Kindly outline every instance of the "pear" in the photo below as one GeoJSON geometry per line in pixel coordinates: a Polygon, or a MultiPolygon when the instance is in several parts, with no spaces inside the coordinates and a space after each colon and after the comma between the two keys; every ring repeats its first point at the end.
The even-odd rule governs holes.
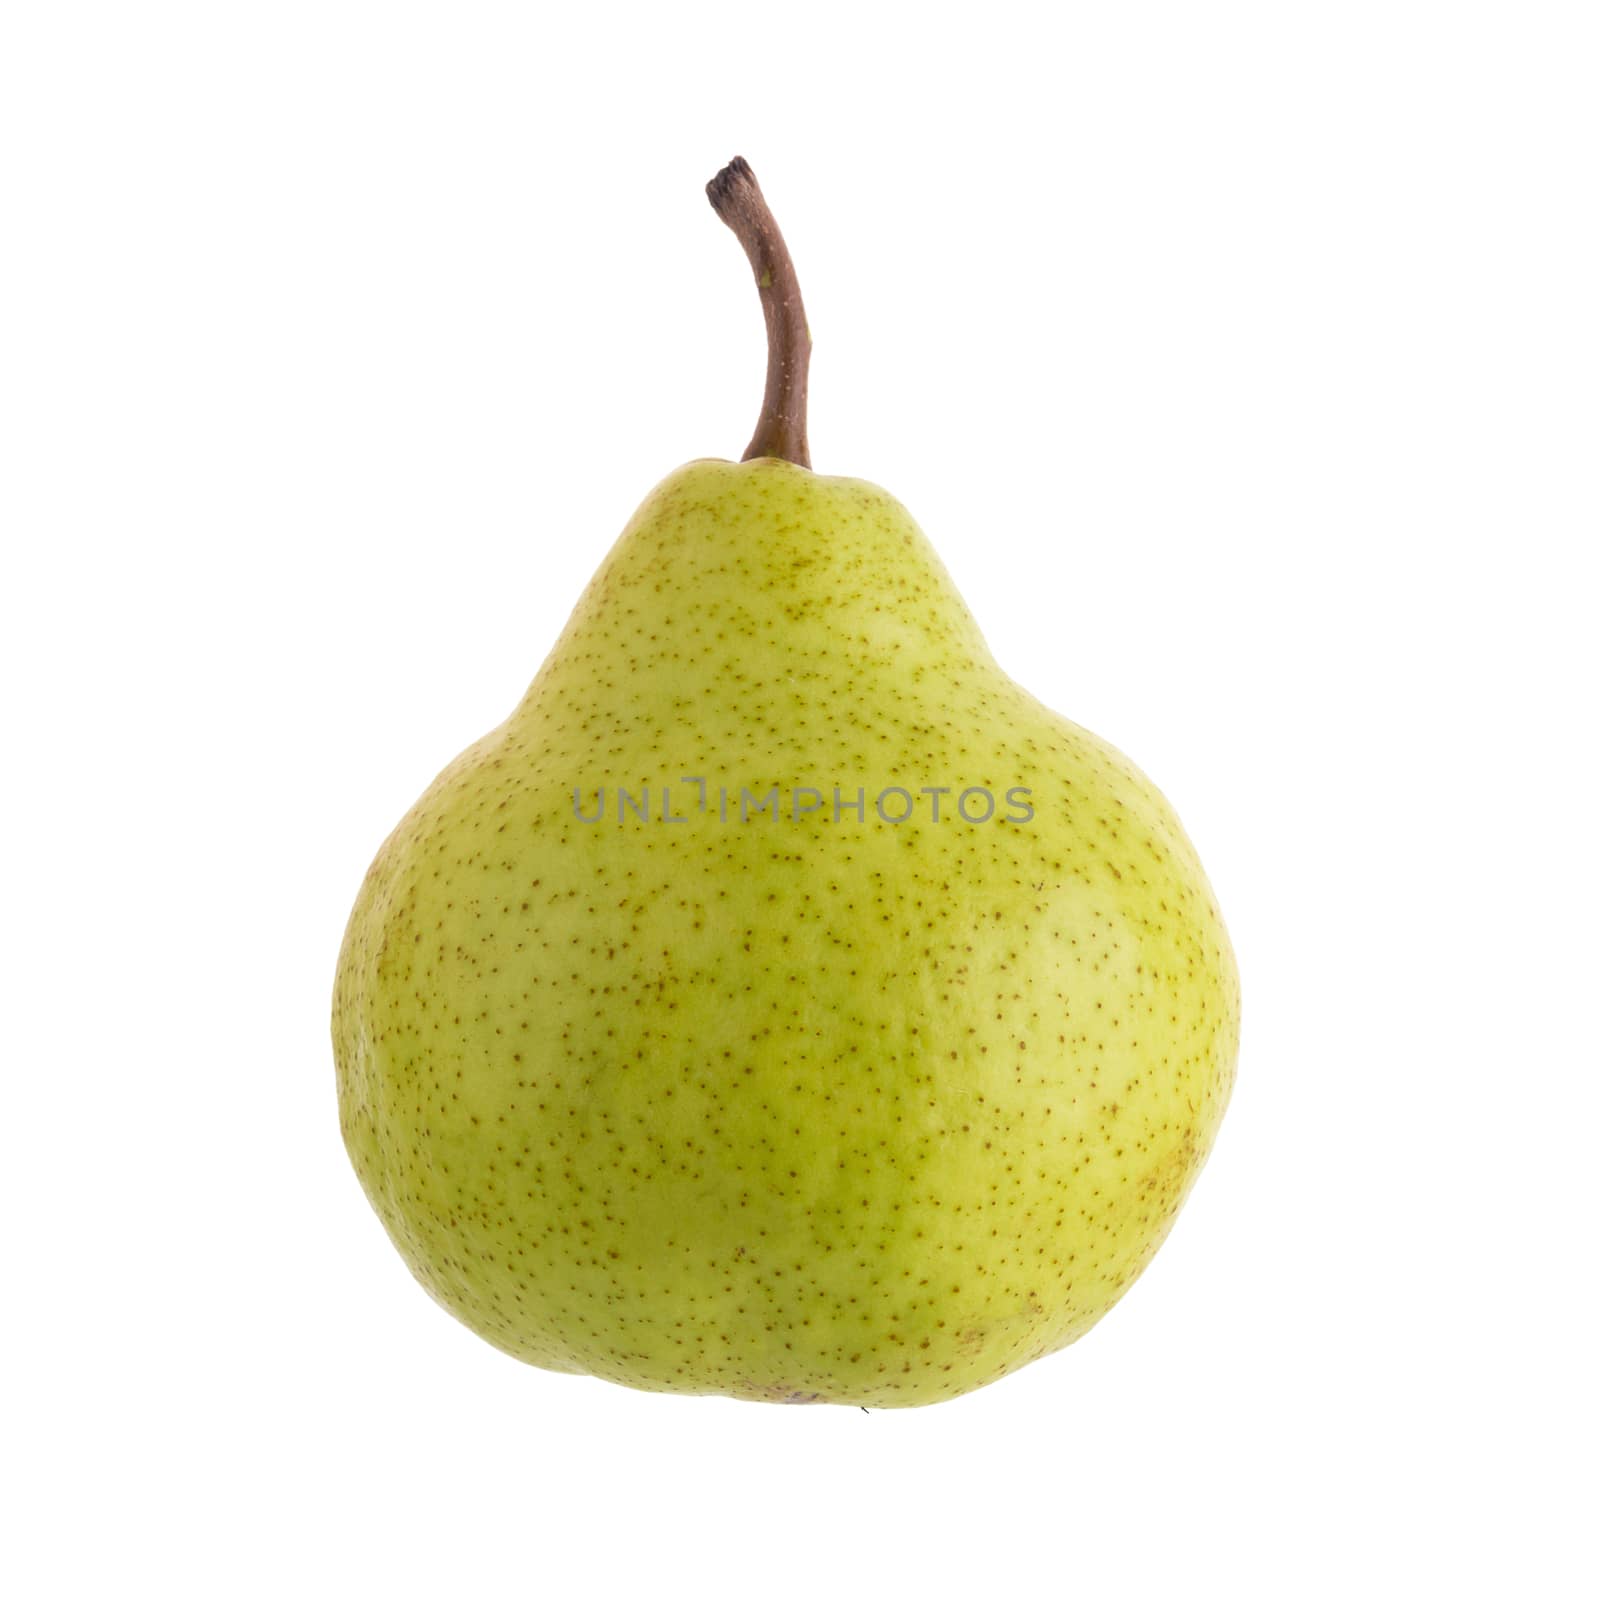
{"type": "Polygon", "coordinates": [[[536,1366],[658,1391],[878,1407],[916,1406],[969,1392],[1081,1337],[1126,1291],[1166,1235],[1212,1145],[1234,1078],[1239,1008],[1238,973],[1218,909],[1193,848],[1161,793],[1115,749],[1036,702],[1000,670],[934,551],[903,506],[869,483],[809,471],[804,395],[810,339],[791,261],[749,166],[737,160],[707,186],[714,207],[746,246],[767,316],[768,382],[759,425],[744,461],[696,460],[657,486],[621,534],[516,711],[446,768],[382,846],[360,889],[338,963],[332,1021],[342,1134],[363,1188],[412,1272],[441,1304],[492,1344],[536,1366]]]}

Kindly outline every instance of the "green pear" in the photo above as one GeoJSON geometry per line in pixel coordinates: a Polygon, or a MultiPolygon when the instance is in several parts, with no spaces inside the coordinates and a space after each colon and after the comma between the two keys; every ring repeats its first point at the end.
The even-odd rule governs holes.
{"type": "Polygon", "coordinates": [[[342,1132],[363,1188],[413,1273],[444,1307],[496,1346],[535,1365],[659,1391],[898,1408],[959,1396],[1076,1340],[1119,1299],[1159,1247],[1210,1149],[1232,1087],[1240,1005],[1235,959],[1197,856],[1162,794],[1115,749],[1040,704],[999,669],[945,570],[905,508],[872,484],[810,471],[804,433],[808,332],[791,262],[748,166],[739,161],[708,186],[714,206],[747,248],[767,313],[770,369],[760,425],[744,462],[695,461],[664,480],[633,515],[514,714],[446,768],[383,845],[361,888],[339,958],[332,1017],[342,1132]]]}

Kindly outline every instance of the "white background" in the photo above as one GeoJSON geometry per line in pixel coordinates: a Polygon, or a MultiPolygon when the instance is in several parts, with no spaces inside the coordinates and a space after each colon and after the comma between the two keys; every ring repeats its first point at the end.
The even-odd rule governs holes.
{"type": "Polygon", "coordinates": [[[1590,7],[1515,3],[1042,7],[276,5],[7,5],[0,26],[0,520],[5,546],[5,1416],[13,1594],[1391,1595],[1593,1592],[1597,914],[1594,587],[1600,411],[1599,58],[1590,7]],[[652,1396],[518,1366],[458,1327],[415,1287],[361,1196],[338,1139],[326,1011],[342,922],[373,850],[440,765],[510,710],[633,505],[682,459],[740,453],[754,419],[763,357],[749,273],[701,186],[737,150],[755,165],[796,253],[815,336],[812,439],[817,467],[882,482],[918,515],[1013,675],[1132,755],[1171,796],[1210,869],[1242,964],[1246,1017],[1238,1091],[1209,1168],[1147,1277],[1085,1342],[972,1397],[918,1412],[790,1409],[652,1396]]]}

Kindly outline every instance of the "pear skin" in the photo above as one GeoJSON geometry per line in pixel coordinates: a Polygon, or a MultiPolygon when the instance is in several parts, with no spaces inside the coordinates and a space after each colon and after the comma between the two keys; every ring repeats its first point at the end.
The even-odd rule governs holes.
{"type": "Polygon", "coordinates": [[[1078,1338],[1114,1304],[1160,1245],[1211,1146],[1231,1088],[1238,1034],[1239,979],[1220,916],[1194,851],[1163,796],[1116,750],[1042,706],[1000,671],[937,557],[906,511],[879,488],[769,459],[687,465],[651,493],[601,568],[517,711],[444,771],[382,848],[362,887],[338,963],[334,1030],[343,1135],[365,1190],[414,1274],[444,1306],[493,1344],[535,1365],[657,1390],[893,1408],[972,1390],[1078,1338]],[[875,801],[890,786],[916,798],[907,821],[885,821],[875,801]],[[994,815],[969,823],[956,808],[964,790],[993,795],[994,815]],[[1027,822],[1004,795],[1029,789],[1027,822]],[[750,812],[776,786],[779,806],[750,812]]]}

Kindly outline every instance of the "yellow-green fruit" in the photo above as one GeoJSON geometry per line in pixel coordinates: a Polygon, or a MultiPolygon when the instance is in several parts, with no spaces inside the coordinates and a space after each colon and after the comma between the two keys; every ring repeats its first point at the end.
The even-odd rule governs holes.
{"type": "Polygon", "coordinates": [[[927,1403],[971,1390],[1080,1337],[1123,1293],[1164,1238],[1211,1145],[1231,1087],[1238,1028],[1238,976],[1214,899],[1177,817],[1149,781],[1110,746],[1043,707],[1000,671],[936,556],[903,508],[874,486],[763,459],[693,462],[656,488],[610,553],[515,714],[446,769],[383,846],[361,889],[338,964],[334,1030],[343,1136],[367,1194],[414,1273],[449,1310],[495,1345],[536,1365],[658,1390],[885,1407],[927,1403]],[[909,792],[910,819],[889,822],[874,802],[888,788],[909,792]],[[969,789],[995,797],[989,820],[966,821],[957,804],[969,789]],[[741,809],[779,788],[781,815],[741,809]],[[617,817],[618,789],[649,805],[617,817]]]}

